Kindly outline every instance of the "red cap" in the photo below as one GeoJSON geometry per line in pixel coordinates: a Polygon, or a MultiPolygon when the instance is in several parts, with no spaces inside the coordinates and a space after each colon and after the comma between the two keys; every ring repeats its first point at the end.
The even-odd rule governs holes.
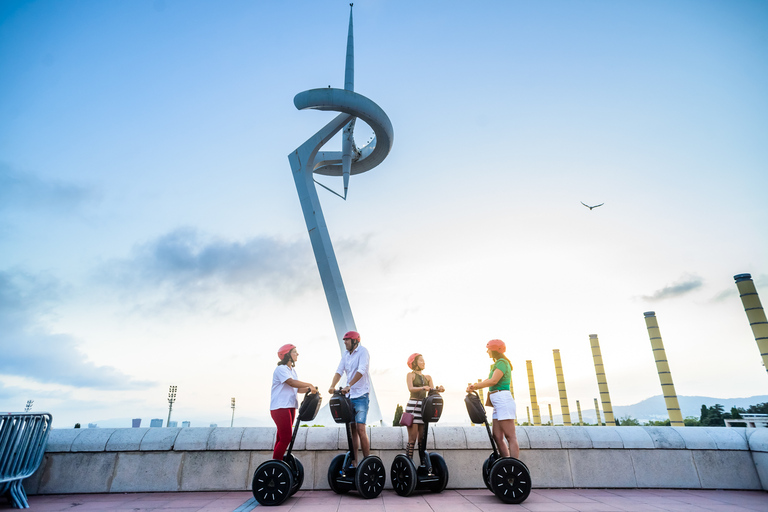
{"type": "Polygon", "coordinates": [[[418,353],[414,353],[409,356],[407,361],[408,367],[412,369],[414,361],[422,354],[418,353]]]}
{"type": "Polygon", "coordinates": [[[360,335],[358,332],[354,331],[348,331],[343,337],[343,339],[351,339],[355,340],[360,341],[360,335]]]}
{"type": "Polygon", "coordinates": [[[281,347],[280,348],[277,353],[279,360],[283,361],[282,360],[292,349],[296,348],[295,345],[291,344],[286,344],[281,347]]]}
{"type": "Polygon", "coordinates": [[[506,351],[506,347],[503,341],[498,339],[494,339],[487,342],[486,348],[498,352],[503,353],[506,351]]]}

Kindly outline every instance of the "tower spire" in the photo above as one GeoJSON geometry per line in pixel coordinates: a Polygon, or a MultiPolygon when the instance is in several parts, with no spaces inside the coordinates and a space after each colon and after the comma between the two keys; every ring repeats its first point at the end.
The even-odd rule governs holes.
{"type": "Polygon", "coordinates": [[[353,3],[350,3],[350,12],[348,34],[345,69],[345,79],[344,88],[345,90],[354,91],[354,47],[353,24],[353,18],[352,11],[353,3]]]}
{"type": "MultiPolygon", "coordinates": [[[[344,194],[343,197],[346,201],[348,191],[351,166],[353,154],[355,151],[354,134],[355,119],[353,118],[343,130],[342,143],[342,170],[344,194]]],[[[353,28],[352,3],[350,3],[350,13],[346,56],[344,89],[350,91],[354,91],[354,45],[353,28]]]]}

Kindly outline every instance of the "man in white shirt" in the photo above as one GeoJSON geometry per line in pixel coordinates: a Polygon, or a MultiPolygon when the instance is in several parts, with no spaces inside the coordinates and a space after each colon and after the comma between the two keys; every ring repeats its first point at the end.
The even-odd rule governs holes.
{"type": "Polygon", "coordinates": [[[355,411],[355,423],[351,425],[353,449],[353,456],[356,467],[357,464],[357,451],[359,446],[366,458],[370,453],[370,444],[366,430],[366,423],[369,404],[369,390],[370,386],[369,371],[370,356],[366,348],[360,346],[361,338],[359,332],[349,331],[344,336],[343,340],[347,351],[343,354],[328,393],[333,394],[336,385],[340,380],[342,375],[346,373],[348,384],[342,391],[346,396],[348,394],[355,411]]]}

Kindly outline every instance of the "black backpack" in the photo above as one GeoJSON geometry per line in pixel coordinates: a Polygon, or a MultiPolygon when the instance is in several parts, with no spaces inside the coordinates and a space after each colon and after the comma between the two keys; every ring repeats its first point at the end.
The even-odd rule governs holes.
{"type": "Polygon", "coordinates": [[[335,422],[338,423],[350,423],[354,421],[355,415],[354,409],[350,399],[347,397],[337,392],[331,398],[329,402],[329,408],[335,422]]]}
{"type": "Polygon", "coordinates": [[[421,408],[423,421],[433,423],[439,421],[443,408],[443,398],[436,392],[430,391],[430,395],[423,399],[421,408]]]}
{"type": "Polygon", "coordinates": [[[487,422],[485,408],[477,393],[472,392],[466,395],[464,400],[471,422],[476,424],[485,423],[487,422]]]}
{"type": "Polygon", "coordinates": [[[314,420],[322,404],[322,399],[318,393],[312,394],[306,394],[301,404],[300,404],[298,416],[300,421],[310,421],[314,420]]]}

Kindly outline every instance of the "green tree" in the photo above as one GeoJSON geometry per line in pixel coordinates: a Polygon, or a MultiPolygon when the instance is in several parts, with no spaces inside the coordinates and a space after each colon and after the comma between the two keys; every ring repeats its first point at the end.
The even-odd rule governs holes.
{"type": "Polygon", "coordinates": [[[751,414],[768,414],[768,402],[758,404],[749,406],[746,411],[742,411],[740,412],[751,414]]]}
{"type": "Polygon", "coordinates": [[[701,425],[705,425],[708,417],[709,411],[708,407],[704,404],[702,404],[701,409],[700,420],[699,420],[701,425]]]}
{"type": "Polygon", "coordinates": [[[82,428],[81,427],[80,423],[76,423],[74,426],[75,430],[76,429],[82,428]]]}
{"type": "Polygon", "coordinates": [[[689,417],[684,418],[684,425],[687,426],[701,426],[701,422],[697,418],[692,416],[687,416],[689,417]]]}
{"type": "Polygon", "coordinates": [[[399,426],[400,424],[400,420],[402,416],[403,412],[403,407],[399,404],[397,404],[396,410],[394,416],[393,422],[393,426],[399,426]]]}
{"type": "Polygon", "coordinates": [[[707,413],[703,421],[701,421],[702,425],[707,426],[725,426],[724,420],[725,416],[730,417],[730,413],[724,413],[724,406],[721,404],[715,404],[715,405],[707,409],[707,413]]]}
{"type": "Polygon", "coordinates": [[[624,415],[619,421],[616,422],[621,426],[640,426],[640,422],[636,419],[635,419],[628,415],[624,415]]]}
{"type": "Polygon", "coordinates": [[[664,420],[660,420],[644,422],[644,426],[671,426],[671,421],[668,419],[664,420]]]}

